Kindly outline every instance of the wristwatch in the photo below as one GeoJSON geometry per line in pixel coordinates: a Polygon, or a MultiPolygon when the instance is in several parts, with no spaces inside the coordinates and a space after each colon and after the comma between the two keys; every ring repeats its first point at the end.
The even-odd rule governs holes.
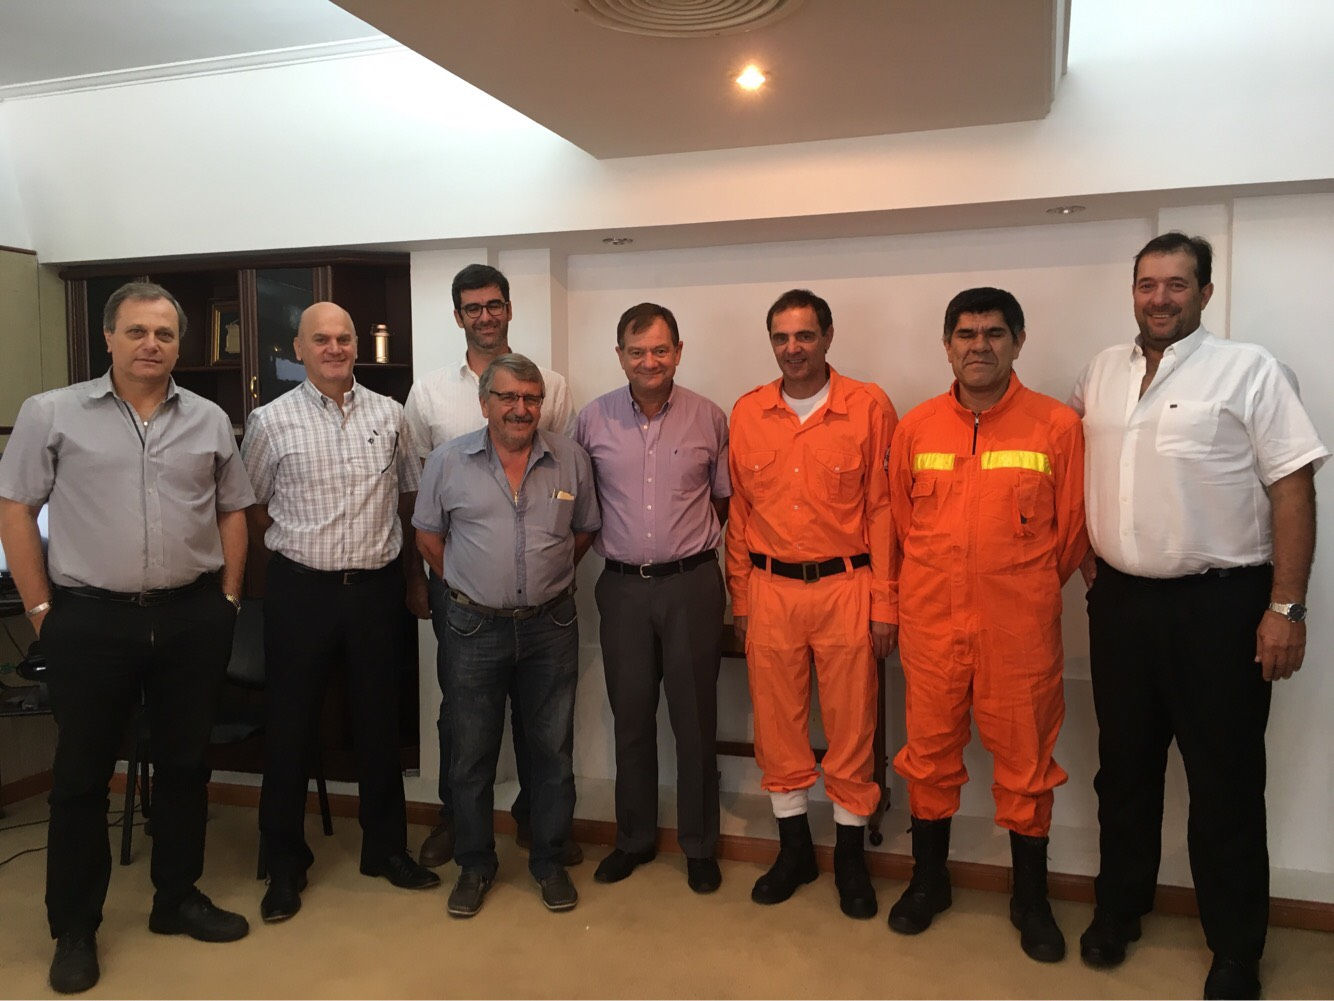
{"type": "Polygon", "coordinates": [[[1304,621],[1308,610],[1304,604],[1297,602],[1285,603],[1271,602],[1268,606],[1268,610],[1282,615],[1290,621],[1296,623],[1304,621]]]}
{"type": "Polygon", "coordinates": [[[237,595],[228,593],[224,593],[224,597],[228,602],[232,604],[235,609],[239,611],[241,607],[241,598],[237,595]]]}

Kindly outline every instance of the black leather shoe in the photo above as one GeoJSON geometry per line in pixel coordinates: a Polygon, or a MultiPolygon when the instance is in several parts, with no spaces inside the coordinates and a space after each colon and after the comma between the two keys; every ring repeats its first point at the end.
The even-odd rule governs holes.
{"type": "Polygon", "coordinates": [[[696,893],[703,894],[714,892],[720,887],[722,880],[720,868],[715,858],[687,858],[687,879],[690,889],[696,893]]]}
{"type": "Polygon", "coordinates": [[[1094,968],[1112,968],[1122,963],[1126,957],[1126,949],[1129,942],[1137,941],[1141,936],[1141,926],[1139,918],[1121,919],[1099,908],[1095,908],[1093,920],[1080,939],[1080,954],[1084,963],[1094,968]]]}
{"type": "MultiPolygon", "coordinates": [[[[563,846],[559,861],[562,866],[569,867],[581,864],[584,860],[584,853],[581,846],[572,839],[567,839],[563,846]]],[[[517,846],[522,850],[530,851],[532,846],[531,839],[531,827],[526,823],[516,823],[516,830],[515,837],[517,846]]]]}
{"type": "Polygon", "coordinates": [[[539,881],[544,906],[549,910],[554,912],[569,911],[577,905],[578,893],[564,868],[558,868],[549,876],[539,881]]]}
{"type": "Polygon", "coordinates": [[[83,992],[95,986],[101,976],[96,951],[95,934],[90,933],[71,933],[60,936],[57,941],[55,953],[50,967],[49,980],[51,987],[59,993],[68,994],[83,992]]]}
{"type": "Polygon", "coordinates": [[[474,916],[480,909],[486,894],[492,886],[493,877],[473,868],[461,872],[447,901],[447,911],[452,917],[463,918],[474,916]]]}
{"type": "Polygon", "coordinates": [[[378,865],[363,863],[360,868],[361,874],[374,877],[383,876],[396,887],[408,889],[430,889],[439,886],[441,882],[439,876],[415,862],[405,853],[398,853],[390,856],[378,865]]]}
{"type": "Polygon", "coordinates": [[[276,923],[289,919],[299,911],[301,906],[300,892],[306,888],[307,882],[305,875],[296,876],[272,874],[265,894],[260,905],[260,912],[262,920],[267,923],[276,923]]]}
{"type": "Polygon", "coordinates": [[[638,866],[652,861],[656,856],[656,849],[651,847],[641,851],[625,851],[617,848],[604,858],[595,871],[594,881],[605,884],[616,883],[628,877],[638,866]]]}
{"type": "Polygon", "coordinates": [[[1045,898],[1025,903],[1013,897],[1010,904],[1010,917],[1012,925],[1021,932],[1021,947],[1025,954],[1036,961],[1051,963],[1060,962],[1066,956],[1066,946],[1064,937],[1045,898]]]}
{"type": "Polygon", "coordinates": [[[149,928],[153,933],[170,935],[184,934],[203,942],[228,942],[238,940],[246,936],[249,930],[248,922],[242,915],[217,908],[205,894],[196,890],[175,908],[165,908],[155,905],[150,913],[149,928]]]}
{"type": "Polygon", "coordinates": [[[452,820],[443,820],[434,827],[423,843],[418,858],[420,865],[430,868],[436,868],[449,862],[454,855],[455,834],[452,820]]]}
{"type": "Polygon", "coordinates": [[[1258,976],[1258,964],[1240,962],[1215,956],[1204,986],[1203,997],[1208,1001],[1215,999],[1254,999],[1259,998],[1261,986],[1258,976]]]}
{"type": "Polygon", "coordinates": [[[865,862],[863,843],[865,828],[857,825],[836,824],[836,842],[834,854],[834,875],[842,912],[847,916],[863,920],[874,917],[878,909],[878,902],[865,862]]]}
{"type": "Polygon", "coordinates": [[[778,818],[780,845],[778,856],[771,868],[758,879],[752,888],[751,899],[758,904],[771,905],[787,901],[800,886],[815,881],[819,874],[807,814],[778,818]]]}

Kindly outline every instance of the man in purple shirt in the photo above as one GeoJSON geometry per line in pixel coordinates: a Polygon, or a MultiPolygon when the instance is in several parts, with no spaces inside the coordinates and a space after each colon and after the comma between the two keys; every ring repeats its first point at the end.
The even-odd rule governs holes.
{"type": "Polygon", "coordinates": [[[615,883],[655,857],[658,787],[656,719],[660,683],[664,686],[677,749],[678,841],[687,859],[688,884],[697,893],[716,891],[722,880],[715,856],[719,825],[718,775],[716,765],[716,695],[725,589],[716,556],[731,491],[727,459],[727,418],[719,406],[673,382],[682,351],[676,319],[667,308],[644,302],[625,311],[617,326],[617,354],[629,385],[597,398],[578,414],[574,436],[592,458],[603,523],[594,547],[607,561],[594,591],[601,618],[600,635],[607,689],[615,721],[617,847],[601,862],[593,878],[601,883],[615,883]]]}

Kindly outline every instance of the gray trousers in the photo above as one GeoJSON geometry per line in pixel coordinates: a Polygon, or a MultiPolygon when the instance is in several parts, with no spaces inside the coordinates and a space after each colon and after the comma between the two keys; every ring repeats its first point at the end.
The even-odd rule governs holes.
{"type": "Polygon", "coordinates": [[[722,574],[716,560],[682,573],[649,579],[604,570],[594,591],[601,619],[600,638],[615,735],[617,847],[625,851],[642,851],[654,846],[657,831],[658,775],[656,718],[660,683],[666,692],[668,711],[676,742],[678,802],[678,840],[683,853],[694,859],[714,856],[719,828],[719,796],[716,757],[717,689],[724,596],[722,574]]]}

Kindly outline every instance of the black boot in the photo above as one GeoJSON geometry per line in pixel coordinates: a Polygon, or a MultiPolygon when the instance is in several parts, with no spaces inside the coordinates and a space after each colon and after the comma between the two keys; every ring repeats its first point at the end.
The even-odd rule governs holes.
{"type": "Polygon", "coordinates": [[[868,919],[875,916],[878,907],[876,895],[867,870],[863,848],[864,828],[860,826],[836,824],[836,844],[834,854],[834,875],[842,912],[849,917],[860,919],[868,919]]]}
{"type": "Polygon", "coordinates": [[[754,885],[751,895],[753,901],[762,904],[777,904],[789,899],[799,886],[813,881],[819,877],[807,815],[803,814],[778,819],[780,849],[775,863],[754,885]]]}
{"type": "Polygon", "coordinates": [[[1047,854],[1048,838],[1021,835],[1011,831],[1010,836],[1012,853],[1014,890],[1010,905],[1011,922],[1021,933],[1021,948],[1030,958],[1043,962],[1058,962],[1064,958],[1066,950],[1064,937],[1053,916],[1047,897],[1047,854]]]}
{"type": "Polygon", "coordinates": [[[919,934],[930,926],[934,916],[948,908],[952,902],[952,894],[946,862],[949,850],[951,819],[925,820],[913,816],[911,823],[914,869],[909,885],[889,914],[889,927],[895,931],[907,935],[919,934]]]}

